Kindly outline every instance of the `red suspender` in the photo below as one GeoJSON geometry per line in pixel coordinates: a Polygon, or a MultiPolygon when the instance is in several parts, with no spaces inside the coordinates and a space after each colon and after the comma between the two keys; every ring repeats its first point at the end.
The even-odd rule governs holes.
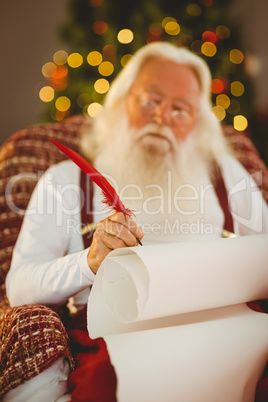
{"type": "Polygon", "coordinates": [[[84,245],[84,248],[88,248],[91,244],[95,227],[93,220],[93,183],[83,171],[80,171],[80,181],[81,195],[80,199],[81,205],[80,204],[81,212],[81,221],[82,227],[81,231],[84,245]]]}
{"type": "Polygon", "coordinates": [[[220,205],[223,211],[225,219],[224,222],[224,227],[223,229],[228,231],[234,234],[234,230],[233,219],[229,209],[228,197],[226,189],[219,165],[215,162],[214,170],[213,173],[214,175],[212,179],[212,183],[220,205]]]}

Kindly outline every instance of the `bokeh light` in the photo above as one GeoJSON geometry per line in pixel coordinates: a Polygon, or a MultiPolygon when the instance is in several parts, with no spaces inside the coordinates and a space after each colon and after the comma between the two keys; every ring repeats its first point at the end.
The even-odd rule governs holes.
{"type": "Polygon", "coordinates": [[[97,115],[102,109],[103,108],[102,105],[96,102],[92,103],[88,106],[87,111],[88,115],[91,117],[96,117],[97,115]]]}
{"type": "Polygon", "coordinates": [[[57,68],[56,64],[52,62],[48,62],[44,64],[42,68],[42,72],[43,76],[47,78],[51,78],[56,70],[57,68]]]}
{"type": "Polygon", "coordinates": [[[179,34],[180,30],[180,25],[176,22],[178,21],[170,21],[166,23],[164,29],[167,34],[172,35],[174,36],[179,34]]]}
{"type": "Polygon", "coordinates": [[[217,48],[214,43],[208,42],[204,42],[201,47],[201,51],[205,56],[212,57],[216,54],[217,50],[217,48]]]}
{"type": "Polygon", "coordinates": [[[216,34],[218,38],[223,39],[228,39],[230,36],[230,32],[229,28],[223,25],[220,25],[216,27],[216,34]]]}
{"type": "Polygon", "coordinates": [[[213,112],[218,120],[220,121],[224,120],[225,116],[226,116],[226,112],[224,108],[221,106],[214,106],[212,109],[213,112]]]}
{"type": "Polygon", "coordinates": [[[239,81],[235,81],[231,83],[231,91],[232,95],[239,97],[240,96],[244,93],[245,89],[244,85],[239,81]]]}
{"type": "Polygon", "coordinates": [[[240,131],[244,131],[248,126],[248,122],[246,118],[242,115],[236,115],[233,120],[233,125],[236,130],[240,131]]]}
{"type": "Polygon", "coordinates": [[[57,67],[54,72],[52,77],[53,79],[57,79],[59,80],[65,78],[68,74],[68,68],[64,65],[60,66],[57,66],[57,67]]]}
{"type": "Polygon", "coordinates": [[[227,109],[230,105],[231,102],[229,97],[225,94],[221,94],[216,97],[216,104],[217,106],[221,106],[222,108],[227,109]]]}
{"type": "Polygon", "coordinates": [[[102,62],[103,58],[102,54],[100,52],[96,51],[93,51],[89,53],[87,57],[87,61],[89,65],[96,66],[100,64],[102,62]]]}
{"type": "Polygon", "coordinates": [[[166,24],[170,22],[173,22],[177,23],[177,20],[175,18],[171,17],[165,17],[162,21],[162,27],[165,29],[166,24]]]}
{"type": "Polygon", "coordinates": [[[67,61],[68,57],[68,53],[67,52],[63,50],[58,50],[60,51],[55,52],[53,56],[53,60],[55,64],[60,65],[64,65],[67,61]]]}
{"type": "Polygon", "coordinates": [[[220,79],[216,79],[218,78],[211,80],[211,92],[215,94],[218,94],[224,91],[224,82],[220,79]]]}
{"type": "Polygon", "coordinates": [[[117,36],[118,41],[123,44],[125,44],[129,43],[133,40],[134,36],[133,32],[131,30],[127,29],[124,29],[120,30],[117,36]]]}
{"type": "Polygon", "coordinates": [[[39,96],[42,101],[44,102],[48,102],[52,101],[55,95],[55,93],[54,89],[50,86],[44,86],[39,92],[39,96]]]}
{"type": "Polygon", "coordinates": [[[203,42],[210,42],[215,44],[217,40],[217,37],[214,32],[210,31],[206,31],[202,34],[202,38],[203,42]]]}
{"type": "Polygon", "coordinates": [[[70,108],[71,104],[71,102],[69,98],[65,96],[60,96],[60,97],[56,99],[55,105],[57,110],[61,112],[65,112],[66,111],[70,108]]]}
{"type": "Polygon", "coordinates": [[[238,49],[232,49],[230,52],[230,61],[234,63],[235,64],[239,64],[243,62],[244,58],[244,54],[238,49]]]}
{"type": "Polygon", "coordinates": [[[99,35],[105,34],[108,30],[108,24],[106,22],[99,20],[100,21],[95,21],[92,27],[93,32],[94,32],[99,35]]]}
{"type": "Polygon", "coordinates": [[[50,110],[50,115],[53,120],[58,121],[59,121],[63,120],[66,116],[68,112],[67,113],[65,112],[59,111],[54,107],[53,106],[50,110]]]}
{"type": "Polygon", "coordinates": [[[67,61],[70,67],[75,68],[77,68],[81,66],[83,62],[83,58],[81,54],[75,52],[69,55],[67,61]]]}
{"type": "Polygon", "coordinates": [[[98,68],[99,73],[104,76],[110,76],[114,71],[114,67],[112,63],[107,61],[105,61],[101,63],[98,68]]]}
{"type": "Polygon", "coordinates": [[[102,94],[106,93],[109,90],[110,86],[109,82],[105,79],[99,79],[95,82],[94,87],[95,91],[102,94]]]}
{"type": "Polygon", "coordinates": [[[102,52],[103,54],[103,58],[104,60],[112,62],[112,63],[116,63],[117,57],[117,48],[113,45],[105,45],[102,52]]]}

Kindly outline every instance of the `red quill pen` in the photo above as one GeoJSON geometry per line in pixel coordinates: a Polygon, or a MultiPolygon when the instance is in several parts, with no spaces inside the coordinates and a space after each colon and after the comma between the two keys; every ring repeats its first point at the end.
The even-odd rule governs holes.
{"type": "Polygon", "coordinates": [[[115,190],[111,185],[100,172],[96,169],[86,160],[79,154],[53,139],[49,140],[55,145],[75,163],[76,163],[81,170],[94,182],[101,188],[103,195],[103,202],[116,212],[122,212],[129,216],[134,216],[134,211],[131,210],[125,207],[119,197],[115,190]]]}

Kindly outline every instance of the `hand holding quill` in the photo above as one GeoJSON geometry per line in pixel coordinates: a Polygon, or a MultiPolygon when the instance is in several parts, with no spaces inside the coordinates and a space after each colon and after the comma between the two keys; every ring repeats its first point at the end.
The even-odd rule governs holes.
{"type": "MultiPolygon", "coordinates": [[[[112,210],[116,212],[121,212],[125,215],[130,217],[135,216],[134,211],[131,210],[125,207],[119,197],[115,190],[111,185],[100,172],[96,169],[86,160],[80,155],[76,152],[53,139],[49,140],[55,145],[66,155],[77,164],[80,169],[96,184],[101,188],[103,195],[103,202],[112,210]]],[[[142,245],[142,244],[139,238],[136,238],[139,244],[142,245]]]]}

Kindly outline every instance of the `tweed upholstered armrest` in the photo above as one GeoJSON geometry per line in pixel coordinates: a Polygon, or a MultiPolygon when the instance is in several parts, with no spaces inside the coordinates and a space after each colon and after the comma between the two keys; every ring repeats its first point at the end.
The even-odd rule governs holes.
{"type": "Polygon", "coordinates": [[[33,190],[41,174],[50,166],[67,158],[64,154],[57,149],[49,140],[50,137],[61,142],[67,146],[77,151],[81,126],[85,123],[86,119],[82,116],[74,116],[61,123],[47,123],[34,125],[19,131],[12,135],[3,145],[0,150],[0,234],[1,238],[0,259],[0,314],[8,308],[9,304],[5,294],[5,279],[10,266],[13,249],[19,233],[25,212],[33,190]]]}

